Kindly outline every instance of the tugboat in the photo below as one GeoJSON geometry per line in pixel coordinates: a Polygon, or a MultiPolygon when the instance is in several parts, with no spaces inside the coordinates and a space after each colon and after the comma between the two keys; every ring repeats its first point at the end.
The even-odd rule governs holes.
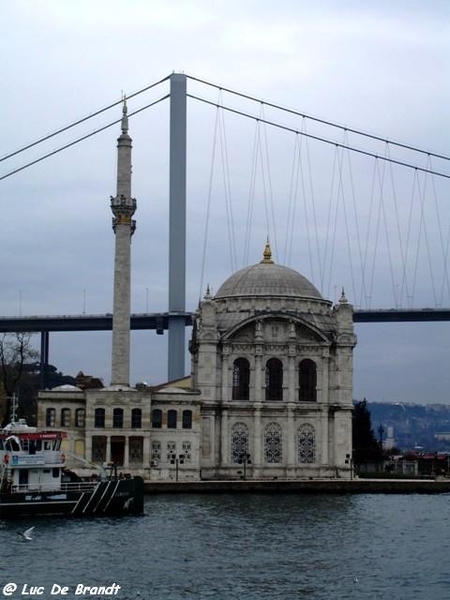
{"type": "Polygon", "coordinates": [[[52,515],[82,516],[143,514],[144,481],[139,477],[118,477],[114,465],[109,465],[109,472],[105,472],[103,477],[93,480],[84,480],[66,469],[66,458],[61,449],[62,440],[68,436],[64,430],[44,430],[28,426],[23,419],[15,420],[15,410],[10,423],[0,431],[0,519],[25,516],[52,515]]]}

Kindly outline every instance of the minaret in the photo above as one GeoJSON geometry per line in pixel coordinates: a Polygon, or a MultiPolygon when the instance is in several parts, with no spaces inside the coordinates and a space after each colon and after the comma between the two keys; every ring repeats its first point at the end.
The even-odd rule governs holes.
{"type": "Polygon", "coordinates": [[[135,230],[135,222],[132,217],[136,209],[136,200],[131,197],[131,159],[132,141],[128,133],[128,122],[126,100],[124,98],[122,120],[121,125],[122,133],[118,139],[117,186],[117,193],[115,197],[111,197],[111,209],[113,214],[112,225],[115,235],[114,293],[113,304],[112,372],[111,377],[111,385],[129,386],[130,374],[130,295],[131,237],[135,230]]]}

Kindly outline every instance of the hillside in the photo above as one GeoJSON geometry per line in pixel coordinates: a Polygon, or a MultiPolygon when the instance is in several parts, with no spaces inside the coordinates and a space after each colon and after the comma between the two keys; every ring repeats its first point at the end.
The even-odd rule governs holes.
{"type": "Polygon", "coordinates": [[[427,451],[450,451],[450,406],[442,404],[430,404],[386,403],[368,402],[367,406],[371,413],[372,425],[376,438],[380,440],[380,425],[383,429],[383,442],[387,438],[389,433],[393,433],[395,447],[404,450],[409,450],[420,447],[427,451]],[[448,441],[435,438],[437,433],[449,432],[448,441]],[[393,431],[388,429],[393,427],[393,431]]]}

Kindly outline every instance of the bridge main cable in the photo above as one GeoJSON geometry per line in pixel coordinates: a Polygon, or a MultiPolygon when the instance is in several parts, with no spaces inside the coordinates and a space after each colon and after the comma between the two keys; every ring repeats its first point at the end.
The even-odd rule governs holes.
{"type": "Polygon", "coordinates": [[[358,130],[304,113],[251,96],[204,80],[186,74],[187,78],[220,90],[269,107],[314,121],[325,125],[343,130],[343,131],[352,133],[378,141],[395,146],[444,160],[450,161],[450,156],[443,155],[416,147],[403,143],[391,140],[372,134],[358,130]]]}
{"type": "MultiPolygon", "coordinates": [[[[95,117],[116,106],[123,103],[123,97],[121,99],[102,108],[88,115],[41,138],[15,151],[11,152],[0,158],[0,163],[43,142],[48,140],[90,119],[95,117]]],[[[127,96],[128,100],[142,93],[151,89],[167,80],[171,76],[167,76],[162,79],[139,90],[127,96]]]]}
{"type": "Polygon", "coordinates": [[[436,171],[408,163],[359,148],[354,147],[332,140],[304,132],[254,115],[208,100],[192,94],[187,94],[188,97],[213,106],[244,117],[287,131],[318,141],[367,156],[409,168],[429,174],[445,178],[450,179],[450,174],[436,171]]]}

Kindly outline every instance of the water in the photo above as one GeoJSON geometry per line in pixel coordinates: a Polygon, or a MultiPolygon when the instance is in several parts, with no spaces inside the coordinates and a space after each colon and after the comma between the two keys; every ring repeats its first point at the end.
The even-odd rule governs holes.
{"type": "Polygon", "coordinates": [[[450,597],[450,575],[448,565],[450,550],[450,495],[365,495],[351,496],[223,495],[182,495],[147,497],[145,517],[90,519],[86,520],[36,519],[0,523],[0,538],[2,542],[2,565],[0,569],[0,597],[6,583],[17,583],[17,590],[9,597],[15,600],[55,599],[91,597],[75,595],[76,585],[105,586],[117,583],[122,587],[115,597],[121,600],[177,600],[181,599],[258,600],[290,599],[338,600],[351,599],[442,600],[450,597]],[[24,584],[45,587],[44,593],[33,597],[22,593],[24,584]],[[29,543],[16,534],[35,524],[34,539],[29,543]],[[53,584],[69,587],[67,595],[49,595],[53,584]]]}

